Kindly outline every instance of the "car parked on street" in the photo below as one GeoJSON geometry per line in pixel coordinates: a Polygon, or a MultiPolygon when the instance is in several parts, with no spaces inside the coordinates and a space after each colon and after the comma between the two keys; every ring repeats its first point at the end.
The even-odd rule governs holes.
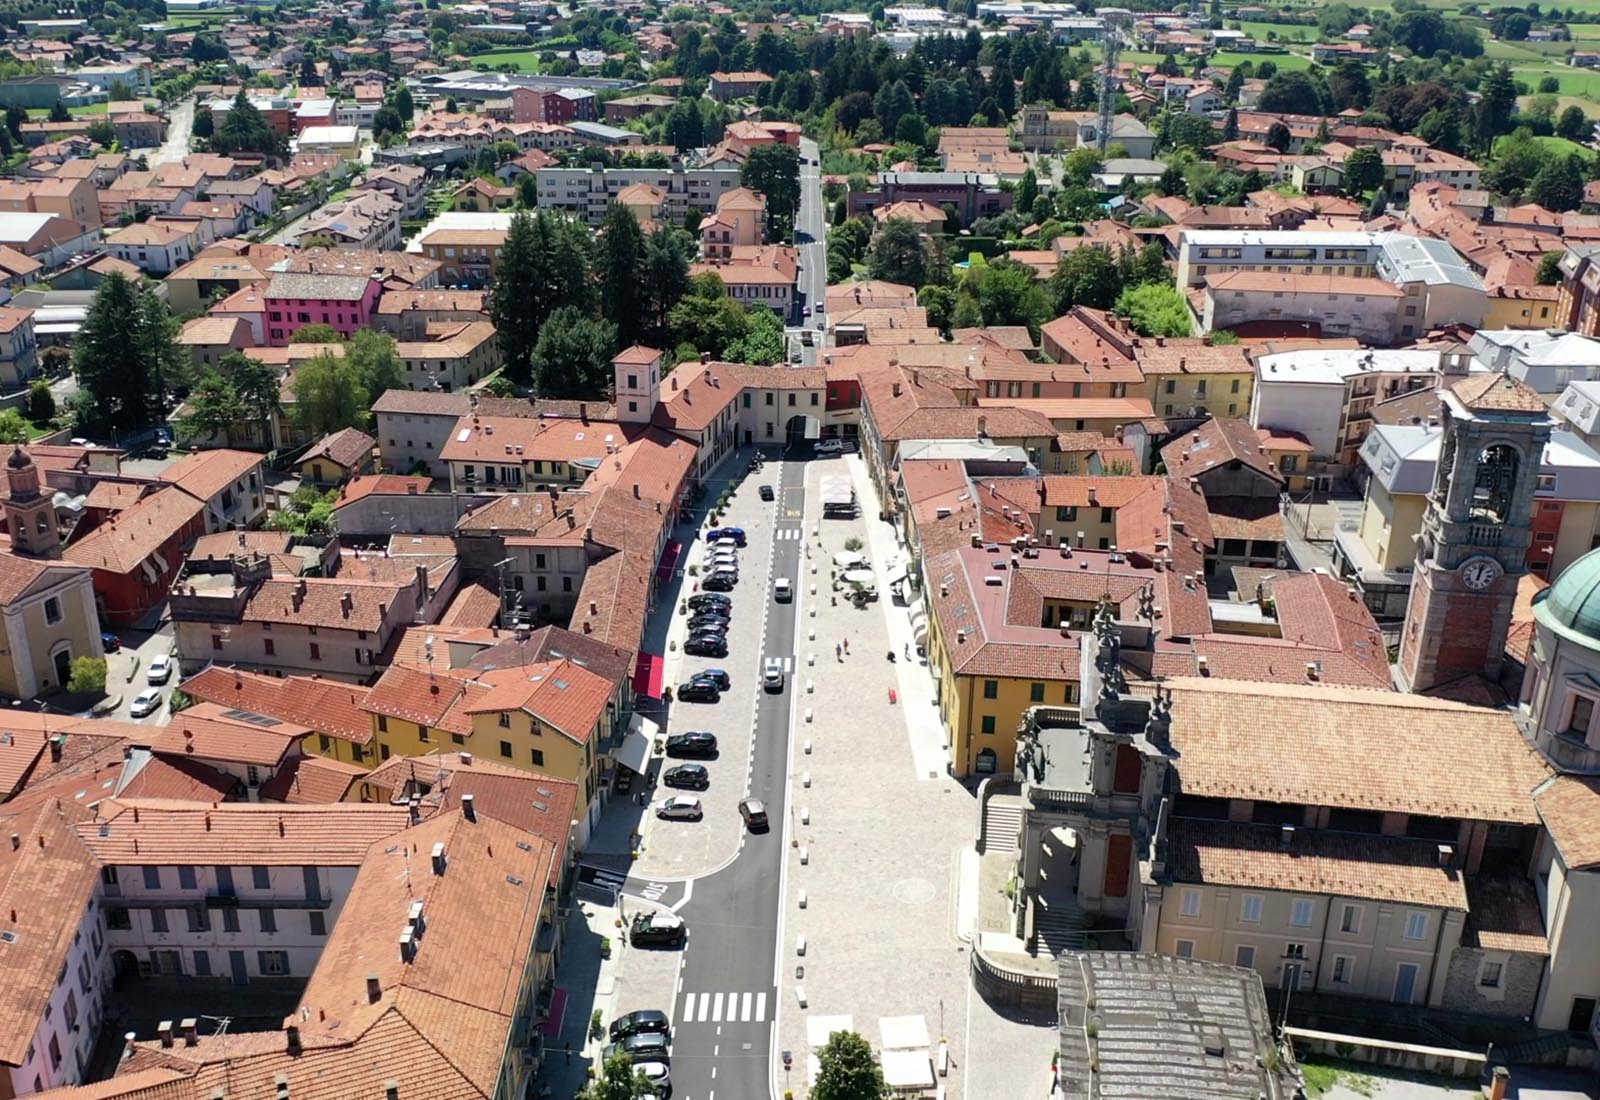
{"type": "Polygon", "coordinates": [[[638,1010],[621,1016],[611,1023],[608,1036],[612,1042],[616,1043],[635,1035],[650,1033],[669,1036],[671,1029],[670,1021],[664,1012],[657,1010],[638,1010]]]}
{"type": "Polygon", "coordinates": [[[719,668],[713,668],[701,671],[691,676],[691,680],[708,680],[716,684],[719,690],[726,691],[731,689],[731,678],[726,670],[719,668]]]}
{"type": "Polygon", "coordinates": [[[773,501],[775,497],[774,487],[769,484],[763,484],[759,486],[759,495],[761,500],[766,501],[773,501]]]}
{"type": "Polygon", "coordinates": [[[703,569],[710,571],[715,571],[722,568],[737,570],[739,566],[739,559],[737,550],[721,545],[708,549],[703,560],[703,569]]]}
{"type": "Polygon", "coordinates": [[[724,592],[731,591],[736,585],[738,581],[737,573],[722,571],[710,573],[701,583],[701,588],[706,591],[713,592],[724,592]]]}
{"type": "Polygon", "coordinates": [[[764,832],[770,827],[764,803],[757,799],[744,799],[739,804],[739,811],[744,822],[751,832],[764,832]]]}
{"type": "Polygon", "coordinates": [[[667,1064],[659,1062],[634,1060],[633,1067],[635,1074],[644,1076],[648,1082],[652,1094],[659,1100],[670,1100],[671,1094],[670,1072],[667,1064]]]}
{"type": "Polygon", "coordinates": [[[741,548],[747,546],[747,537],[745,531],[738,527],[724,527],[711,529],[705,536],[707,543],[714,543],[730,542],[735,546],[741,548]]]}
{"type": "Polygon", "coordinates": [[[122,643],[119,637],[113,633],[107,632],[101,634],[102,647],[104,651],[108,653],[115,652],[121,649],[122,643]]]}
{"type": "Polygon", "coordinates": [[[151,659],[147,671],[147,683],[151,685],[165,685],[171,677],[173,666],[173,661],[170,654],[159,654],[151,659]]]}
{"type": "Polygon", "coordinates": [[[717,739],[714,734],[702,731],[691,731],[669,736],[666,740],[666,756],[674,758],[700,756],[709,757],[717,754],[717,739]]]}
{"type": "MultiPolygon", "coordinates": [[[[658,946],[681,947],[687,939],[687,929],[681,918],[670,912],[637,913],[632,919],[629,929],[629,941],[632,946],[658,946]]],[[[640,1059],[636,1054],[635,1061],[640,1059]]]]}
{"type": "Polygon", "coordinates": [[[700,764],[682,764],[665,770],[662,775],[662,783],[669,787],[682,789],[705,790],[709,788],[709,773],[705,766],[700,764]]]}
{"type": "Polygon", "coordinates": [[[733,605],[732,598],[724,593],[700,593],[690,596],[686,602],[688,609],[692,612],[715,608],[720,608],[730,612],[733,605]]]}
{"type": "Polygon", "coordinates": [[[726,616],[717,615],[712,613],[703,613],[694,617],[689,621],[688,628],[690,635],[695,636],[707,633],[713,633],[726,634],[730,624],[730,619],[726,616]]]}
{"type": "Polygon", "coordinates": [[[636,1061],[646,1060],[667,1063],[671,1060],[668,1053],[670,1045],[669,1038],[665,1033],[651,1032],[641,1032],[629,1036],[608,1046],[604,1053],[605,1061],[619,1053],[624,1054],[636,1061]]]}
{"type": "Polygon", "coordinates": [[[843,452],[843,444],[838,438],[816,440],[813,449],[814,453],[819,455],[836,454],[843,452]]]}
{"type": "Polygon", "coordinates": [[[717,658],[724,658],[729,656],[725,636],[713,633],[693,635],[685,642],[684,651],[687,655],[717,658]]]}
{"type": "Polygon", "coordinates": [[[659,818],[671,820],[700,821],[703,816],[703,809],[699,799],[689,796],[674,796],[665,800],[658,805],[656,813],[659,818]]]}
{"type": "Polygon", "coordinates": [[[716,703],[720,700],[721,691],[713,684],[705,681],[695,681],[691,680],[680,685],[676,693],[676,697],[679,701],[716,703]]]}
{"type": "Polygon", "coordinates": [[[137,695],[129,706],[129,713],[131,717],[140,718],[147,716],[159,710],[163,702],[163,692],[157,688],[148,688],[137,695]]]}

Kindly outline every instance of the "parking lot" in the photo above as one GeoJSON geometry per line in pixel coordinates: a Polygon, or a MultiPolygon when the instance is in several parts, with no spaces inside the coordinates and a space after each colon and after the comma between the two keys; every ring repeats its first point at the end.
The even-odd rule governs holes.
{"type": "MultiPolygon", "coordinates": [[[[735,455],[729,473],[737,486],[726,515],[718,522],[721,528],[738,527],[746,532],[747,546],[737,551],[740,581],[729,594],[734,602],[727,635],[728,654],[724,659],[684,654],[688,620],[687,599],[698,591],[707,549],[704,527],[684,548],[685,584],[669,630],[664,682],[673,690],[699,672],[717,668],[727,672],[732,683],[716,703],[672,701],[662,737],[693,731],[711,732],[718,740],[718,755],[711,759],[693,758],[707,767],[710,784],[708,790],[675,790],[659,783],[651,792],[652,810],[642,824],[643,848],[633,870],[637,876],[664,879],[688,878],[711,872],[734,858],[746,834],[736,806],[747,790],[767,616],[772,605],[772,557],[780,510],[799,503],[798,467],[772,460],[760,472],[745,473],[744,461],[735,455]],[[655,816],[654,806],[676,793],[700,799],[705,817],[699,821],[665,820],[655,816]],[[760,500],[759,485],[773,485],[774,501],[760,500]]],[[[659,762],[659,772],[688,761],[668,758],[659,762]]]]}

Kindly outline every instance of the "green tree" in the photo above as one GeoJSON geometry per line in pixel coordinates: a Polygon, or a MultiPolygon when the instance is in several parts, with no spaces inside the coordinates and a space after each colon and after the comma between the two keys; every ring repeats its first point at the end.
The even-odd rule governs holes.
{"type": "Polygon", "coordinates": [[[1269,126],[1264,143],[1281,153],[1287,152],[1293,141],[1293,136],[1287,125],[1280,121],[1275,121],[1269,126]]]}
{"type": "Polygon", "coordinates": [[[1125,277],[1125,283],[1129,285],[1139,285],[1154,284],[1171,285],[1175,279],[1172,268],[1168,265],[1163,247],[1158,241],[1151,241],[1140,249],[1133,259],[1130,272],[1125,277]]]}
{"type": "Polygon", "coordinates": [[[281,411],[281,376],[277,370],[243,352],[235,351],[223,357],[219,363],[219,372],[232,387],[240,403],[244,419],[261,423],[260,438],[268,440],[271,436],[269,422],[271,417],[281,411]]]}
{"type": "Polygon", "coordinates": [[[1061,158],[1063,187],[1084,187],[1089,185],[1094,175],[1102,169],[1104,162],[1097,149],[1089,147],[1072,150],[1061,158]]]}
{"type": "Polygon", "coordinates": [[[108,119],[100,119],[91,123],[87,132],[88,139],[95,144],[104,147],[109,147],[114,144],[116,140],[114,127],[108,119]]]}
{"type": "Polygon", "coordinates": [[[1025,325],[1036,335],[1040,326],[1049,314],[1050,302],[1045,289],[1037,282],[1032,268],[1010,260],[1002,259],[984,267],[969,271],[963,289],[977,300],[983,325],[987,327],[1025,325]]]}
{"type": "Polygon", "coordinates": [[[131,282],[119,274],[112,274],[99,287],[74,345],[74,367],[81,393],[75,409],[80,429],[91,435],[117,435],[137,431],[158,422],[164,416],[166,391],[179,363],[175,342],[176,326],[166,306],[147,286],[131,282]]]}
{"type": "Polygon", "coordinates": [[[392,336],[369,329],[363,329],[356,332],[346,346],[345,357],[355,367],[361,386],[369,396],[375,399],[388,390],[404,387],[404,367],[396,352],[396,342],[392,336]]]}
{"type": "Polygon", "coordinates": [[[384,135],[400,135],[406,132],[405,122],[399,112],[392,103],[385,103],[377,109],[373,117],[372,127],[374,135],[380,138],[384,135]]]}
{"type": "Polygon", "coordinates": [[[759,365],[772,365],[783,361],[785,352],[784,322],[774,310],[762,305],[754,305],[748,311],[748,326],[745,334],[728,345],[723,354],[729,361],[759,365]]]}
{"type": "Polygon", "coordinates": [[[581,399],[603,391],[611,379],[610,361],[617,351],[617,327],[612,322],[590,318],[582,309],[563,305],[551,313],[542,326],[532,355],[532,365],[535,390],[540,397],[559,399],[581,399]]]}
{"type": "Polygon", "coordinates": [[[394,97],[394,105],[402,120],[408,123],[413,120],[415,112],[414,99],[408,85],[402,82],[394,97]]]}
{"type": "Polygon", "coordinates": [[[1380,151],[1372,146],[1360,146],[1350,153],[1344,163],[1344,185],[1346,194],[1353,197],[1377,190],[1383,186],[1384,168],[1380,151]]]}
{"type": "Polygon", "coordinates": [[[321,435],[352,427],[365,427],[371,400],[361,383],[360,374],[353,363],[341,356],[325,354],[310,359],[296,370],[292,383],[296,418],[303,428],[314,435],[321,435]]]}
{"type": "Polygon", "coordinates": [[[889,1091],[881,1069],[865,1039],[854,1032],[839,1031],[831,1034],[826,1044],[818,1053],[818,1072],[810,1093],[812,1100],[887,1100],[889,1091]]]}
{"type": "Polygon", "coordinates": [[[1585,144],[1592,133],[1593,128],[1582,108],[1574,103],[1563,110],[1556,124],[1555,131],[1557,135],[1571,141],[1585,144]]]}
{"type": "Polygon", "coordinates": [[[27,443],[30,437],[29,423],[18,410],[13,408],[0,411],[0,443],[27,443]]]}
{"type": "Polygon", "coordinates": [[[749,331],[749,320],[745,310],[730,298],[721,279],[713,272],[692,278],[689,291],[680,298],[669,314],[670,341],[677,346],[690,345],[696,352],[722,358],[726,349],[749,331]]]}
{"type": "Polygon", "coordinates": [[[1053,311],[1059,315],[1078,305],[1108,310],[1115,302],[1122,289],[1122,279],[1116,263],[1107,249],[1085,244],[1062,256],[1049,280],[1053,311]]]}
{"type": "Polygon", "coordinates": [[[643,276],[645,237],[633,212],[621,203],[612,203],[608,209],[598,240],[597,269],[601,315],[612,320],[616,326],[616,338],[620,346],[627,347],[637,343],[645,321],[643,314],[644,297],[643,276]]]}
{"type": "Polygon", "coordinates": [[[618,1052],[606,1060],[599,1075],[580,1092],[578,1100],[636,1100],[653,1092],[647,1079],[635,1070],[631,1059],[626,1053],[618,1052]]]}
{"type": "Polygon", "coordinates": [[[1548,252],[1541,257],[1536,270],[1536,280],[1538,285],[1545,286],[1552,286],[1559,285],[1564,279],[1559,265],[1563,254],[1559,252],[1548,252]]]}
{"type": "Polygon", "coordinates": [[[529,304],[540,292],[542,275],[536,250],[535,233],[536,215],[519,211],[512,218],[496,269],[496,278],[489,297],[490,318],[496,328],[502,358],[508,377],[515,383],[525,385],[531,381],[531,359],[538,336],[539,322],[529,304]]]}
{"type": "Polygon", "coordinates": [[[283,155],[287,149],[287,139],[269,125],[242,88],[235,97],[221,125],[216,127],[210,143],[214,152],[225,154],[240,152],[252,152],[274,157],[283,155]]]}
{"type": "Polygon", "coordinates": [[[209,441],[220,437],[225,446],[232,446],[232,430],[245,418],[244,409],[233,386],[217,372],[208,370],[188,396],[187,405],[190,413],[184,422],[185,434],[193,441],[209,441]]]}
{"type": "Polygon", "coordinates": [[[325,323],[316,323],[303,326],[295,331],[289,338],[289,344],[308,344],[337,343],[341,342],[341,336],[332,326],[325,323]]]}
{"type": "Polygon", "coordinates": [[[1489,71],[1480,85],[1480,97],[1475,109],[1474,120],[1474,136],[1478,150],[1482,153],[1489,153],[1493,148],[1496,137],[1510,129],[1511,119],[1516,103],[1516,86],[1509,66],[1502,62],[1489,71]]]}
{"type": "Polygon", "coordinates": [[[866,264],[871,278],[914,287],[945,281],[941,274],[933,270],[930,243],[915,222],[905,218],[890,218],[882,224],[874,235],[866,255],[866,264]]]}
{"type": "Polygon", "coordinates": [[[60,123],[70,121],[71,115],[63,100],[57,99],[50,108],[48,114],[48,121],[60,123]]]}
{"type": "Polygon", "coordinates": [[[1537,91],[1542,94],[1559,94],[1560,90],[1560,79],[1551,75],[1540,79],[1537,87],[1537,91]]]}
{"type": "Polygon", "coordinates": [[[47,381],[40,379],[30,383],[28,401],[28,420],[37,425],[45,425],[54,419],[57,409],[56,401],[47,381]]]}
{"type": "Polygon", "coordinates": [[[1576,210],[1583,200],[1583,162],[1577,155],[1566,157],[1548,157],[1531,181],[1524,195],[1527,200],[1558,213],[1576,210]]]}
{"type": "Polygon", "coordinates": [[[895,80],[881,86],[874,99],[874,115],[880,124],[885,134],[894,134],[902,115],[914,112],[916,108],[914,97],[904,80],[895,80]]]}
{"type": "Polygon", "coordinates": [[[1182,293],[1173,287],[1151,284],[1125,290],[1116,302],[1116,311],[1128,317],[1134,330],[1143,336],[1189,336],[1192,331],[1189,309],[1182,293]]]}
{"type": "Polygon", "coordinates": [[[951,330],[951,323],[957,299],[956,291],[949,286],[937,285],[928,285],[920,288],[917,297],[918,305],[925,309],[929,324],[948,336],[951,330]]]}
{"type": "Polygon", "coordinates": [[[800,206],[799,152],[792,146],[775,143],[754,147],[741,170],[741,184],[765,196],[768,237],[775,241],[786,241],[791,238],[794,218],[800,206]]]}
{"type": "Polygon", "coordinates": [[[108,663],[105,658],[95,658],[84,656],[71,660],[69,680],[65,686],[67,691],[76,694],[96,695],[103,694],[106,688],[108,663]]]}
{"type": "Polygon", "coordinates": [[[666,227],[659,227],[645,239],[642,270],[641,338],[653,346],[664,347],[668,338],[668,319],[672,309],[689,289],[689,268],[692,251],[691,239],[687,233],[666,227]]]}

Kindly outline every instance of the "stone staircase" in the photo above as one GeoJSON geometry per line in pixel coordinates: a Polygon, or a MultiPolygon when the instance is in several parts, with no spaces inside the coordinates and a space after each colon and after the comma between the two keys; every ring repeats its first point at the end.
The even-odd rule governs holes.
{"type": "Polygon", "coordinates": [[[1057,897],[1035,896],[1034,901],[1034,935],[1029,944],[1029,952],[1036,958],[1055,957],[1065,950],[1083,950],[1086,942],[1084,913],[1070,894],[1057,897]]]}
{"type": "Polygon", "coordinates": [[[1015,852],[1019,847],[1023,813],[1020,797],[1008,795],[996,795],[991,797],[985,808],[980,851],[986,854],[996,852],[1006,853],[1015,852]]]}

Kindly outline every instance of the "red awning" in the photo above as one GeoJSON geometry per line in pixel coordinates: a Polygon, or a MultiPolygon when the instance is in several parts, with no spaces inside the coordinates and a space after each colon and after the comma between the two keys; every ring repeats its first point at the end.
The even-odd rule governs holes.
{"type": "Polygon", "coordinates": [[[548,1041],[554,1041],[559,1039],[563,1023],[568,1000],[567,991],[558,987],[553,992],[549,1015],[540,1026],[540,1030],[548,1041]]]}
{"type": "Polygon", "coordinates": [[[679,541],[669,540],[664,546],[658,566],[657,579],[663,582],[669,580],[681,556],[683,547],[679,541]]]}
{"type": "Polygon", "coordinates": [[[664,678],[664,662],[660,656],[640,651],[632,684],[636,695],[657,699],[661,698],[664,678]]]}

